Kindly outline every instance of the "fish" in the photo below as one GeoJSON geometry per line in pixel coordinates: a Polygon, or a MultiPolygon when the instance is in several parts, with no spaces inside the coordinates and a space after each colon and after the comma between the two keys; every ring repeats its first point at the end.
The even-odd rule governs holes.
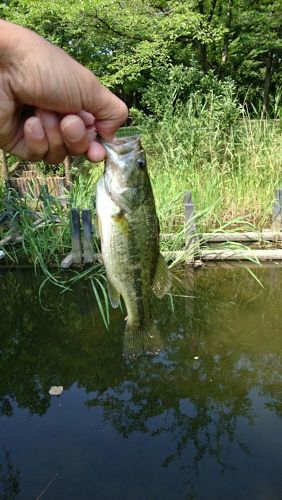
{"type": "Polygon", "coordinates": [[[141,143],[140,134],[129,137],[115,137],[112,142],[103,142],[106,152],[106,156],[104,172],[97,183],[96,202],[97,230],[101,243],[101,253],[106,272],[109,298],[112,307],[118,307],[122,296],[127,312],[126,325],[124,334],[123,353],[126,358],[132,358],[143,353],[158,354],[162,347],[162,342],[160,333],[153,319],[151,309],[152,295],[162,298],[168,291],[171,285],[171,276],[168,266],[160,252],[159,239],[160,227],[157,215],[154,197],[147,166],[146,155],[141,143]]]}

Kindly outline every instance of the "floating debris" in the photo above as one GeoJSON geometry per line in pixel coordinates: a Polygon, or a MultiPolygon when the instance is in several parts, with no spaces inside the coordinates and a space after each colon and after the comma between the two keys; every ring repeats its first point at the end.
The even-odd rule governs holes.
{"type": "Polygon", "coordinates": [[[56,396],[57,396],[61,395],[64,389],[63,386],[52,386],[49,391],[49,395],[56,396]]]}

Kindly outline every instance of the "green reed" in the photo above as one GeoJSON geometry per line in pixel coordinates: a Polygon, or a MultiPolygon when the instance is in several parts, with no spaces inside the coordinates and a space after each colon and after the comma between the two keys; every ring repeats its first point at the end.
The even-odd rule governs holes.
{"type": "Polygon", "coordinates": [[[239,107],[233,111],[233,119],[227,119],[224,113],[224,101],[220,104],[216,98],[210,100],[208,106],[195,96],[183,109],[167,116],[160,122],[148,122],[143,124],[143,141],[148,154],[148,158],[162,231],[167,232],[176,232],[183,221],[183,195],[186,190],[191,190],[196,209],[200,212],[206,211],[206,216],[199,221],[199,230],[206,231],[214,229],[220,224],[239,218],[260,228],[270,226],[274,189],[282,185],[282,155],[281,124],[280,120],[269,120],[264,117],[254,120],[239,107]]]}

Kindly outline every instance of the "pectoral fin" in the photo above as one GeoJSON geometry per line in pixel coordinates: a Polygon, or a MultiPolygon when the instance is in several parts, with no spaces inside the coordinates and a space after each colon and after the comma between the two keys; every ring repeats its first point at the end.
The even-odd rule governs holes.
{"type": "Polygon", "coordinates": [[[124,216],[124,212],[121,211],[117,214],[112,215],[112,218],[117,226],[119,231],[124,234],[127,235],[129,232],[129,224],[127,219],[125,215],[124,216]]]}
{"type": "MultiPolygon", "coordinates": [[[[94,222],[95,234],[97,239],[101,239],[102,242],[102,235],[101,237],[102,228],[100,220],[100,219],[97,214],[94,220],[94,222]]],[[[103,259],[101,254],[99,254],[98,259],[99,262],[103,264],[103,259]]]]}
{"type": "Polygon", "coordinates": [[[102,240],[102,227],[100,219],[98,215],[96,215],[94,222],[95,231],[96,235],[96,237],[102,240]]]}
{"type": "Polygon", "coordinates": [[[152,286],[153,291],[158,298],[162,298],[168,291],[170,289],[172,281],[171,274],[166,262],[161,254],[159,254],[156,269],[154,278],[152,286]]]}
{"type": "Polygon", "coordinates": [[[110,302],[113,308],[117,308],[119,304],[120,296],[119,292],[116,289],[107,276],[108,295],[109,295],[110,302]]]}

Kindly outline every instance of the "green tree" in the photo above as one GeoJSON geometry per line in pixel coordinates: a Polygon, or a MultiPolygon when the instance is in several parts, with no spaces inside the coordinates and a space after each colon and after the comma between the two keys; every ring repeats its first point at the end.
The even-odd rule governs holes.
{"type": "Polygon", "coordinates": [[[178,101],[185,101],[192,93],[199,92],[205,95],[207,76],[214,91],[219,87],[214,82],[220,82],[231,78],[235,83],[242,101],[248,96],[248,100],[256,105],[263,97],[264,109],[268,109],[277,88],[282,85],[282,78],[279,70],[281,66],[282,42],[281,24],[282,0],[134,0],[77,0],[67,5],[63,0],[38,2],[34,0],[7,0],[0,8],[1,16],[30,28],[66,50],[77,59],[94,71],[103,82],[127,102],[129,106],[161,115],[178,101]]]}
{"type": "Polygon", "coordinates": [[[222,53],[222,74],[229,74],[236,82],[242,101],[249,94],[248,101],[255,104],[261,99],[265,110],[269,111],[270,94],[274,95],[276,89],[282,85],[281,71],[280,73],[282,58],[282,0],[224,0],[221,6],[222,11],[225,6],[225,14],[228,31],[224,38],[224,45],[222,53]]]}

